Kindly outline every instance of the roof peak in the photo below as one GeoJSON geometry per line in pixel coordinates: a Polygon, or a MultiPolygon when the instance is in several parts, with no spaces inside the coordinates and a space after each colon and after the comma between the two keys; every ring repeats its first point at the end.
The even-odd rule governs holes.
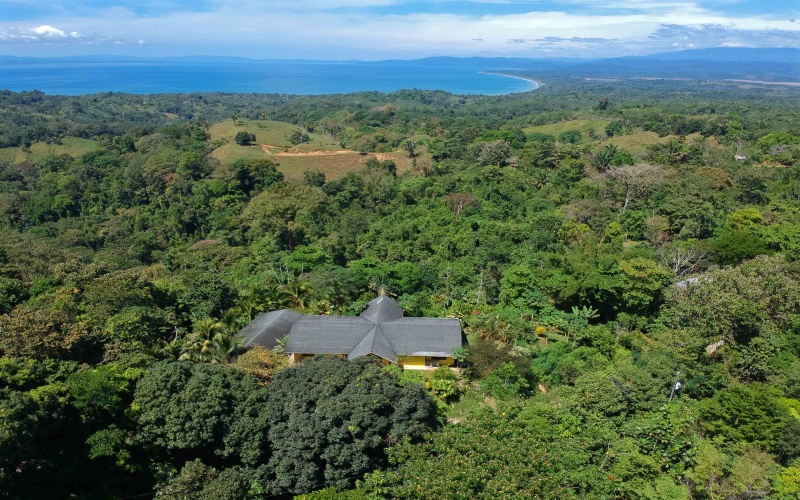
{"type": "Polygon", "coordinates": [[[403,317],[404,311],[395,300],[385,295],[380,295],[369,302],[366,309],[360,313],[360,316],[376,324],[385,321],[391,321],[403,317]]]}

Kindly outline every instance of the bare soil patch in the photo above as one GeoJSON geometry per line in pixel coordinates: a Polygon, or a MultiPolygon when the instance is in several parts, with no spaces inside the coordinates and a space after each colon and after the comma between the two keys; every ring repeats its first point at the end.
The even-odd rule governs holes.
{"type": "Polygon", "coordinates": [[[272,156],[291,157],[327,156],[333,156],[347,154],[352,154],[355,152],[348,150],[329,150],[317,149],[309,151],[299,151],[290,149],[286,151],[274,152],[270,150],[279,149],[284,149],[280,147],[267,144],[262,144],[261,147],[263,151],[272,156]]]}

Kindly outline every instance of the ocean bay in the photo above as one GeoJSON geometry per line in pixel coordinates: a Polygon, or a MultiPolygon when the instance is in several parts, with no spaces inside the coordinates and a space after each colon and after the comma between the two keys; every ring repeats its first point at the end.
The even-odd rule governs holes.
{"type": "Polygon", "coordinates": [[[120,92],[140,94],[161,93],[218,92],[296,94],[333,94],[366,91],[390,92],[405,89],[442,90],[457,94],[497,95],[529,91],[538,88],[535,82],[483,72],[496,71],[501,68],[468,66],[424,64],[404,61],[360,62],[271,61],[248,60],[221,61],[142,60],[130,59],[119,61],[81,61],[37,60],[5,61],[0,66],[0,88],[15,91],[39,90],[49,94],[77,95],[104,92],[120,92]]]}

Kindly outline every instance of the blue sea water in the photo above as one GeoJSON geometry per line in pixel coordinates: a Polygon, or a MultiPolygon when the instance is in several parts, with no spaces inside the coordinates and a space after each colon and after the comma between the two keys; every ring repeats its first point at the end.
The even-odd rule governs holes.
{"type": "Polygon", "coordinates": [[[403,89],[443,90],[457,94],[499,95],[534,90],[538,85],[525,80],[481,72],[481,68],[465,66],[418,64],[406,62],[285,62],[281,61],[191,62],[173,61],[75,62],[53,61],[38,62],[29,60],[24,62],[0,62],[0,88],[15,91],[39,90],[49,94],[77,95],[104,92],[121,92],[142,94],[159,93],[220,92],[295,94],[329,94],[368,91],[390,92],[403,89]]]}

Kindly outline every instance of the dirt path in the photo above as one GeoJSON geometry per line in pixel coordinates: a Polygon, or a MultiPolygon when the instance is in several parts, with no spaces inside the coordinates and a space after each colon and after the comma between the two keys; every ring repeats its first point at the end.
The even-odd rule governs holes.
{"type": "Polygon", "coordinates": [[[273,156],[296,157],[328,156],[332,156],[348,154],[357,154],[356,152],[349,150],[320,150],[322,149],[306,152],[299,152],[283,151],[276,153],[271,152],[270,149],[283,149],[283,148],[266,144],[262,144],[261,147],[266,153],[273,156]]]}

